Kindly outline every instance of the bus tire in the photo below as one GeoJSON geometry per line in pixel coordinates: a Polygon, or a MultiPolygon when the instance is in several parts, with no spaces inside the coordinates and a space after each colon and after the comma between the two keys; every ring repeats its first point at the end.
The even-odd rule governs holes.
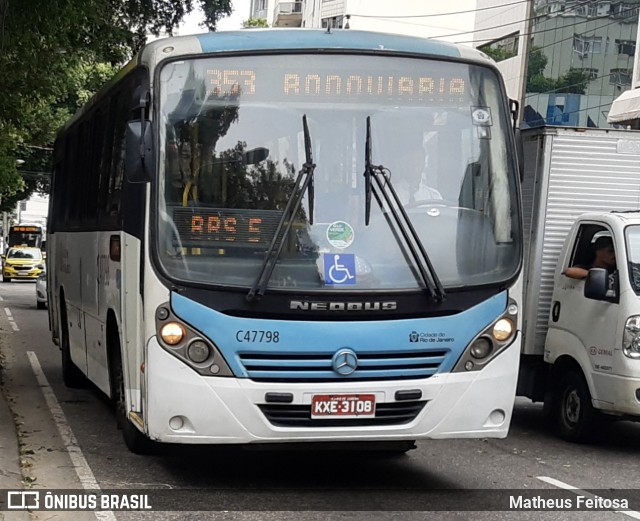
{"type": "Polygon", "coordinates": [[[558,435],[569,442],[583,443],[591,440],[595,433],[597,415],[597,411],[593,408],[591,396],[586,382],[583,376],[572,370],[563,374],[558,383],[555,400],[555,422],[558,435]]]}
{"type": "Polygon", "coordinates": [[[86,377],[78,367],[74,363],[71,358],[70,351],[70,345],[66,309],[63,305],[61,308],[60,327],[61,336],[60,343],[61,354],[62,376],[64,384],[70,388],[82,388],[86,387],[88,382],[86,377]]]}
{"type": "Polygon", "coordinates": [[[123,439],[127,447],[132,453],[141,455],[151,453],[154,447],[154,443],[132,423],[128,416],[126,402],[125,386],[119,340],[113,342],[117,345],[109,346],[112,350],[111,370],[112,380],[112,399],[116,417],[117,426],[122,432],[123,439]]]}

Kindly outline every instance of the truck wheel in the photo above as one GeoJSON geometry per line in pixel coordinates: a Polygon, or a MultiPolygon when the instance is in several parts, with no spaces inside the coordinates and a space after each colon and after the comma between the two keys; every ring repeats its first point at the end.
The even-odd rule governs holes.
{"type": "Polygon", "coordinates": [[[154,445],[153,442],[134,426],[128,417],[126,403],[125,384],[121,358],[119,340],[116,345],[110,346],[113,350],[113,354],[111,364],[112,386],[112,399],[114,407],[118,429],[122,430],[122,433],[125,444],[130,451],[136,454],[146,454],[151,453],[154,445]]]}
{"type": "Polygon", "coordinates": [[[580,443],[588,441],[594,434],[595,421],[597,413],[593,407],[590,393],[586,382],[583,377],[575,372],[571,371],[564,374],[561,378],[557,389],[556,418],[556,425],[559,436],[568,441],[580,443]]]}
{"type": "Polygon", "coordinates": [[[60,341],[61,355],[62,375],[64,384],[70,388],[82,388],[87,386],[87,378],[82,372],[74,363],[71,358],[70,351],[70,346],[66,308],[61,307],[60,326],[61,337],[60,341]]]}

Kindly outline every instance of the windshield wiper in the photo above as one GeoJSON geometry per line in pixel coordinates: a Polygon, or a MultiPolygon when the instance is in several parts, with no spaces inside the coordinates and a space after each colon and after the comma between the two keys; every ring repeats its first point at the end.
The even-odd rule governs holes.
{"type": "Polygon", "coordinates": [[[365,165],[365,225],[369,225],[371,206],[371,195],[373,194],[408,264],[416,267],[421,280],[432,298],[440,303],[446,297],[444,289],[432,264],[424,246],[405,210],[391,182],[390,175],[385,174],[389,170],[381,165],[373,165],[371,159],[371,129],[370,116],[368,116],[366,122],[365,165]]]}
{"type": "Polygon", "coordinates": [[[309,223],[313,225],[314,195],[314,187],[313,178],[316,165],[313,163],[311,141],[306,115],[302,115],[305,150],[305,161],[296,178],[292,194],[284,210],[261,266],[259,274],[247,295],[247,300],[252,302],[258,300],[263,296],[281,253],[286,240],[305,193],[308,191],[309,223]]]}

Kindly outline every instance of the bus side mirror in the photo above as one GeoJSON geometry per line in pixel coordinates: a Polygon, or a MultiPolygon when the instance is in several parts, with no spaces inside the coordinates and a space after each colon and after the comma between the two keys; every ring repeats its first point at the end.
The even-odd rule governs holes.
{"type": "Polygon", "coordinates": [[[128,122],[125,133],[125,174],[128,181],[132,183],[143,183],[147,182],[152,178],[153,172],[153,134],[151,124],[146,120],[143,125],[139,119],[128,122]]]}
{"type": "Polygon", "coordinates": [[[269,154],[269,149],[262,147],[257,147],[257,148],[245,151],[243,155],[245,164],[255,165],[259,163],[267,158],[269,154]]]}

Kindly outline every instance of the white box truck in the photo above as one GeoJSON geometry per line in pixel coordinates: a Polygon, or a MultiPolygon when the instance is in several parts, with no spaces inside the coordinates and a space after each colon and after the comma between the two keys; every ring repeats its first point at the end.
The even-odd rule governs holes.
{"type": "Polygon", "coordinates": [[[573,441],[585,441],[592,434],[595,421],[606,419],[640,419],[640,132],[619,130],[558,127],[544,127],[522,131],[524,151],[523,214],[525,230],[524,310],[522,328],[524,337],[517,394],[544,402],[559,435],[573,441]],[[592,269],[585,280],[570,278],[563,273],[569,266],[590,265],[593,259],[595,242],[602,236],[612,237],[618,268],[610,273],[603,269],[592,269]]]}

